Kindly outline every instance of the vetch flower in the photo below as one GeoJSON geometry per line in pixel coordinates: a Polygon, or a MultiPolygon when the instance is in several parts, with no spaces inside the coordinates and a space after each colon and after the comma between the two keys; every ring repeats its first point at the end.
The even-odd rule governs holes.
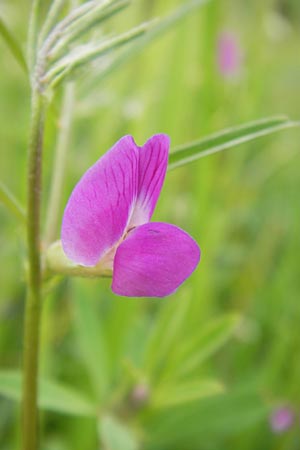
{"type": "Polygon", "coordinates": [[[220,34],[218,42],[217,60],[220,73],[225,77],[230,77],[238,74],[240,71],[242,63],[242,59],[241,52],[237,38],[232,33],[224,32],[220,34]]]}
{"type": "Polygon", "coordinates": [[[287,407],[279,407],[273,411],[270,417],[270,425],[273,432],[277,433],[281,433],[287,430],[293,425],[294,419],[294,413],[291,408],[287,407]]]}
{"type": "Polygon", "coordinates": [[[194,270],[200,260],[200,250],[197,244],[186,232],[171,224],[150,221],[160,193],[166,173],[170,140],[166,134],[153,135],[142,147],[137,146],[131,136],[123,137],[85,173],[74,189],[66,206],[63,219],[61,237],[63,249],[68,258],[77,264],[87,267],[101,266],[105,270],[112,270],[112,289],[115,294],[127,296],[137,296],[162,297],[173,293],[194,270]]]}

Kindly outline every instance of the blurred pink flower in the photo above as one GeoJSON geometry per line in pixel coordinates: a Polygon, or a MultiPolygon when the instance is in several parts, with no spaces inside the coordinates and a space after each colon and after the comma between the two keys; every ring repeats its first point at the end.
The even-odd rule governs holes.
{"type": "Polygon", "coordinates": [[[221,74],[225,77],[230,77],[236,75],[240,72],[242,60],[241,50],[239,44],[238,40],[236,36],[228,32],[224,32],[220,34],[218,41],[217,57],[218,67],[221,74]]]}
{"type": "Polygon", "coordinates": [[[135,386],[131,394],[131,399],[132,403],[136,406],[141,406],[145,404],[148,400],[150,396],[150,390],[148,385],[143,383],[144,384],[139,384],[135,386]]]}
{"type": "Polygon", "coordinates": [[[270,417],[270,425],[272,430],[276,433],[280,433],[285,431],[291,427],[294,421],[294,413],[291,408],[287,407],[279,407],[273,411],[270,417]]]}
{"type": "Polygon", "coordinates": [[[112,291],[119,295],[141,297],[162,297],[173,293],[195,269],[200,259],[200,251],[196,242],[184,231],[174,225],[150,221],[164,181],[167,167],[170,141],[168,135],[160,134],[152,137],[141,147],[137,146],[132,136],[126,136],[121,139],[85,173],[74,189],[66,206],[63,219],[61,238],[64,251],[70,260],[81,265],[91,267],[99,264],[112,272],[112,291]]]}

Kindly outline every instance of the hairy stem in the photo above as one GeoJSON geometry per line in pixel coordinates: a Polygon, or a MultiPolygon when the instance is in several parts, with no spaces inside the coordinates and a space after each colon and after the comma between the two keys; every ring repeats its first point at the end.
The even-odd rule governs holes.
{"type": "Polygon", "coordinates": [[[74,87],[74,83],[68,83],[65,87],[62,105],[61,115],[59,121],[59,132],[56,149],[52,174],[50,198],[49,200],[48,213],[46,225],[45,242],[45,248],[54,241],[57,237],[58,218],[60,206],[62,188],[63,186],[66,161],[66,156],[70,139],[70,131],[73,113],[74,87]]]}
{"type": "Polygon", "coordinates": [[[41,183],[41,167],[43,140],[45,107],[43,98],[37,90],[33,90],[31,126],[29,143],[28,168],[27,238],[28,252],[28,284],[25,314],[24,347],[23,388],[22,419],[22,424],[23,450],[37,450],[38,443],[37,432],[38,413],[37,409],[38,375],[39,332],[41,309],[41,266],[40,243],[40,205],[41,183]]]}

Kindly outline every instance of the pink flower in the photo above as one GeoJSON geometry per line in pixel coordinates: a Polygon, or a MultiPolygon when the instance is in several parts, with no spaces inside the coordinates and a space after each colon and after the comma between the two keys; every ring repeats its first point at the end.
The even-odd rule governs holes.
{"type": "Polygon", "coordinates": [[[270,417],[270,425],[272,429],[275,433],[280,433],[285,431],[291,427],[294,421],[294,414],[291,408],[285,407],[280,407],[275,410],[272,413],[270,417]]]}
{"type": "Polygon", "coordinates": [[[223,76],[228,77],[233,76],[239,73],[241,66],[241,53],[240,48],[238,44],[237,38],[232,34],[223,32],[220,36],[218,43],[218,55],[217,53],[219,70],[223,76]]]}
{"type": "Polygon", "coordinates": [[[73,262],[85,266],[94,266],[101,264],[112,271],[112,289],[114,293],[126,296],[137,296],[162,297],[173,293],[194,270],[200,259],[200,250],[197,244],[186,232],[171,224],[150,221],[160,193],[166,173],[170,140],[168,136],[161,134],[152,137],[141,147],[137,146],[131,136],[123,137],[85,173],[74,189],[65,209],[61,233],[64,252],[73,262]]]}

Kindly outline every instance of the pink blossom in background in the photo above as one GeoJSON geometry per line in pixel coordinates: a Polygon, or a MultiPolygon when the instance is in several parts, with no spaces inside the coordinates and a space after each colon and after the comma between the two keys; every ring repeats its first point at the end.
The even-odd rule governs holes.
{"type": "Polygon", "coordinates": [[[236,75],[240,72],[242,60],[241,50],[239,44],[238,40],[236,36],[228,32],[224,32],[220,34],[218,41],[217,57],[218,67],[220,72],[222,76],[228,77],[236,75]]]}
{"type": "Polygon", "coordinates": [[[149,400],[150,394],[150,389],[148,385],[146,384],[139,384],[134,387],[134,388],[131,393],[131,400],[134,405],[134,406],[139,407],[137,406],[142,406],[149,400]]]}
{"type": "Polygon", "coordinates": [[[284,407],[280,407],[273,411],[270,417],[270,424],[272,431],[276,433],[280,433],[285,431],[291,427],[294,421],[294,412],[290,409],[292,408],[284,407]]]}
{"type": "Polygon", "coordinates": [[[63,249],[68,258],[78,264],[85,266],[94,266],[100,264],[106,269],[112,270],[112,291],[118,295],[133,296],[163,297],[174,292],[195,269],[200,259],[200,251],[198,245],[186,232],[171,224],[150,221],[164,181],[167,167],[170,141],[168,135],[160,134],[152,137],[141,147],[137,146],[132,136],[123,137],[85,173],[74,189],[66,206],[63,219],[61,237],[63,249]]]}

